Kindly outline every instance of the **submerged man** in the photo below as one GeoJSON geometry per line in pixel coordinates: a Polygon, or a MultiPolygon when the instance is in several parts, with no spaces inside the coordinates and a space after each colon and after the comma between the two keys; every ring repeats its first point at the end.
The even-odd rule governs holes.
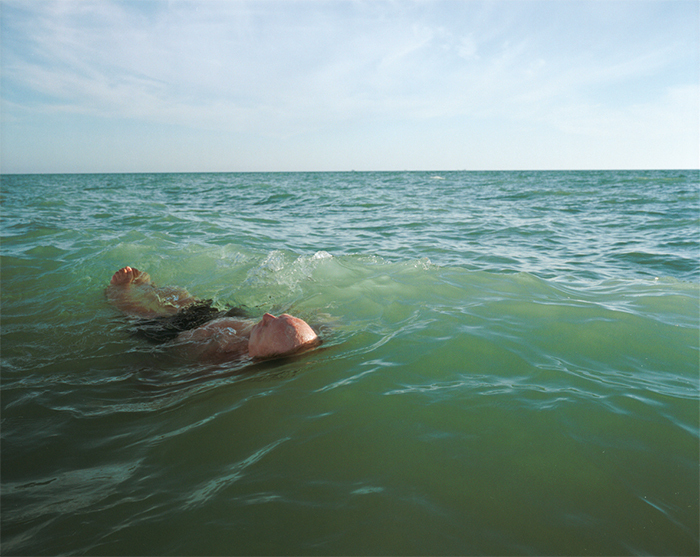
{"type": "Polygon", "coordinates": [[[320,342],[318,336],[305,321],[287,314],[276,317],[267,312],[259,322],[237,317],[237,311],[221,312],[212,307],[210,303],[197,301],[184,289],[176,287],[155,287],[148,274],[127,266],[114,273],[107,291],[108,300],[126,315],[145,319],[140,330],[148,338],[159,340],[174,340],[193,347],[200,357],[233,358],[247,354],[252,358],[269,358],[286,355],[314,346],[320,342]]]}

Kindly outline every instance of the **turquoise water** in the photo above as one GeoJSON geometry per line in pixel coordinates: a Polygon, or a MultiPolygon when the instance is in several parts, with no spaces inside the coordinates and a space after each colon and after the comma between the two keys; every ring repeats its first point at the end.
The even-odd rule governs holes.
{"type": "Polygon", "coordinates": [[[60,175],[2,176],[2,554],[161,555],[305,554],[698,555],[699,376],[700,182],[698,171],[636,172],[506,172],[60,175]],[[128,335],[128,323],[105,302],[103,291],[113,271],[126,264],[148,271],[158,284],[177,284],[220,305],[243,304],[254,314],[289,311],[320,329],[324,344],[315,351],[272,362],[213,365],[185,359],[170,347],[149,345],[128,335]]]}

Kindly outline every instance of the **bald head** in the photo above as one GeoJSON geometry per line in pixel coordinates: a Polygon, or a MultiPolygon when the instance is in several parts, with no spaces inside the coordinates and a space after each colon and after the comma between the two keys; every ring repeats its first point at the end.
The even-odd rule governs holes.
{"type": "Polygon", "coordinates": [[[251,357],[258,358],[267,358],[292,353],[306,346],[310,346],[318,342],[318,337],[313,330],[305,321],[287,314],[283,314],[278,317],[266,313],[259,323],[255,325],[251,331],[248,350],[251,357]]]}

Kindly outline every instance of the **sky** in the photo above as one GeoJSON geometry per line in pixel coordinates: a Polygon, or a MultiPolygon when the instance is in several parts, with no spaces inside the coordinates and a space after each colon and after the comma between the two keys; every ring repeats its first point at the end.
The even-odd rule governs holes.
{"type": "Polygon", "coordinates": [[[700,167],[700,3],[696,0],[549,0],[545,1],[399,0],[216,0],[182,1],[0,0],[0,173],[16,173],[439,170],[655,169],[700,167]]]}

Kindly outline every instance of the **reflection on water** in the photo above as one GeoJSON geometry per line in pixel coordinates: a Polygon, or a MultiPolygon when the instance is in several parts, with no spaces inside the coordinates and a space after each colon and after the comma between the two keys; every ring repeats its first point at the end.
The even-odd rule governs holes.
{"type": "Polygon", "coordinates": [[[650,172],[438,173],[390,173],[71,176],[3,177],[2,264],[2,551],[7,554],[481,554],[696,554],[698,550],[698,173],[650,172]],[[130,335],[130,324],[107,305],[103,291],[112,273],[126,263],[148,271],[157,283],[179,285],[221,307],[245,305],[255,318],[266,311],[298,315],[320,330],[323,343],[318,349],[275,361],[206,363],[184,358],[172,345],[153,346],[130,335]]]}

